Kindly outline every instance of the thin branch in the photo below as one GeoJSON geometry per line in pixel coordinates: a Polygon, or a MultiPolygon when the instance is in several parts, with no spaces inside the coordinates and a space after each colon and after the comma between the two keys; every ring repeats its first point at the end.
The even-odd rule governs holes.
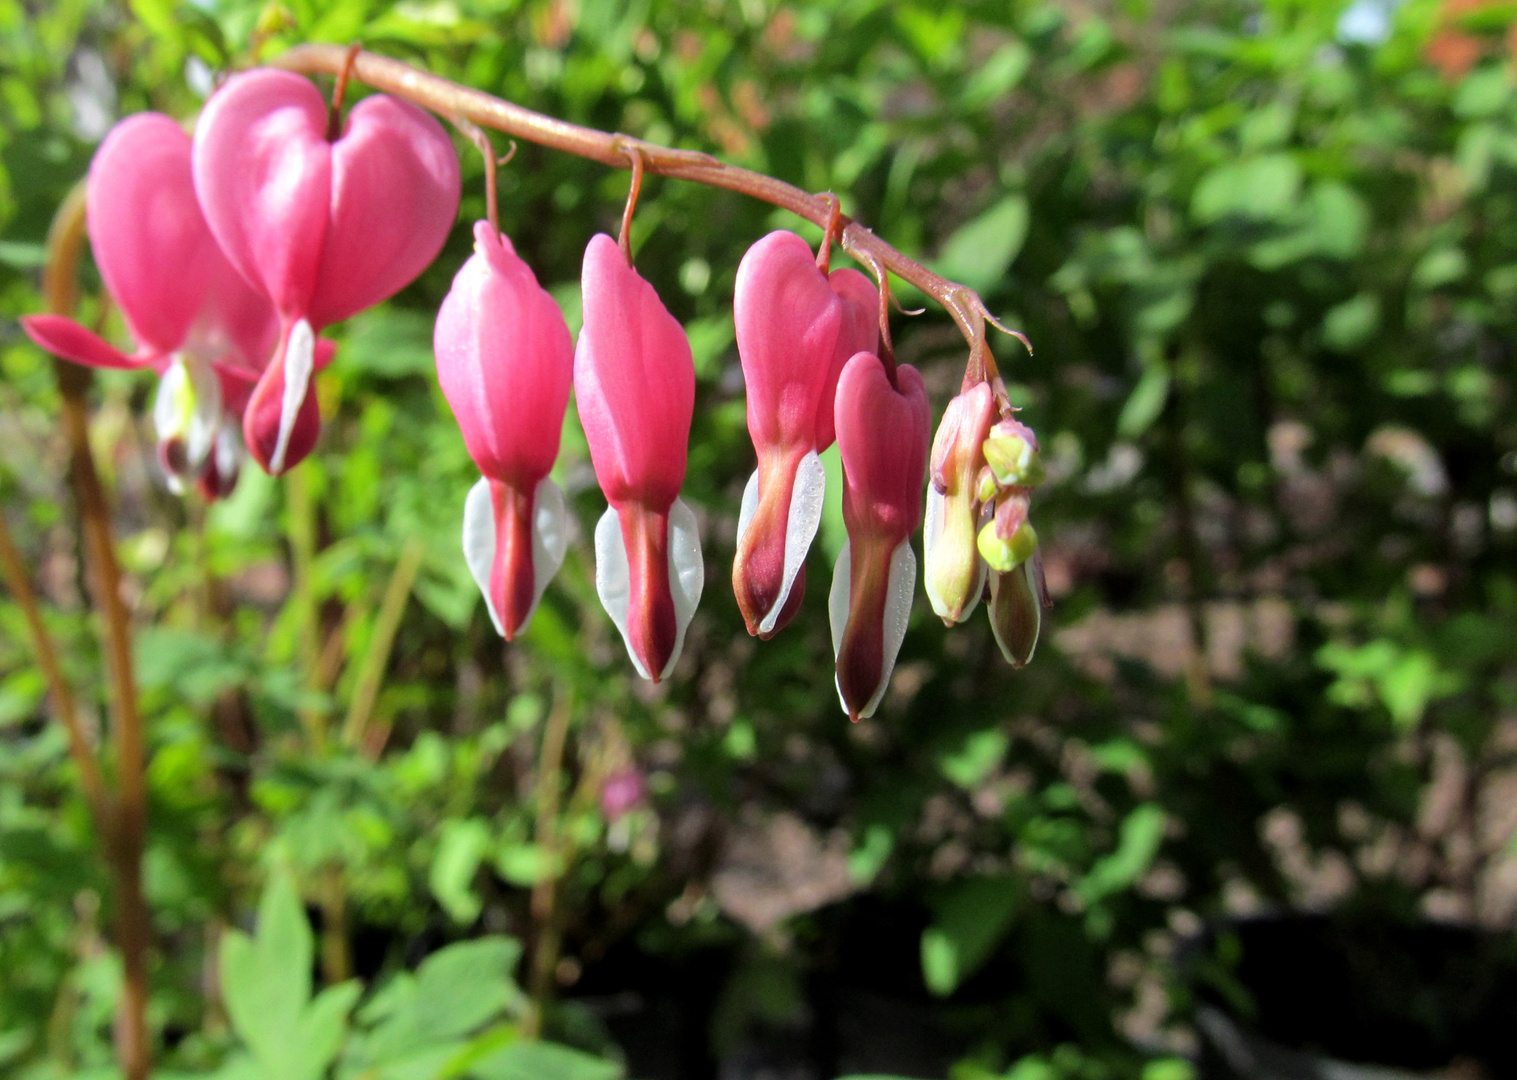
{"type": "Polygon", "coordinates": [[[355,680],[349,707],[342,729],[343,741],[350,746],[362,749],[366,743],[366,733],[392,652],[396,635],[426,549],[418,538],[412,537],[407,542],[389,579],[373,629],[355,680]]]}
{"type": "MultiPolygon", "coordinates": [[[[142,890],[142,856],[145,844],[146,801],[144,737],[134,673],[129,615],[120,595],[120,570],[115,554],[110,512],[95,466],[89,439],[86,395],[91,379],[88,369],[55,359],[55,371],[61,395],[63,428],[70,451],[70,479],[76,499],[93,604],[101,622],[110,686],[111,739],[115,761],[114,818],[104,837],[114,877],[118,944],[122,954],[123,982],[117,1021],[117,1050],[125,1080],[145,1080],[151,1069],[151,1049],[146,1018],[148,995],[147,957],[152,927],[142,890]]],[[[47,309],[56,314],[71,315],[78,298],[77,269],[85,238],[85,204],[82,184],[61,205],[51,225],[43,281],[47,309]]]]}
{"type": "Polygon", "coordinates": [[[55,715],[67,734],[70,754],[80,775],[80,783],[97,828],[103,831],[106,824],[107,804],[104,783],[95,751],[85,733],[72,689],[62,669],[54,640],[43,619],[41,609],[28,577],[23,559],[12,538],[4,514],[0,512],[0,568],[14,600],[21,609],[26,620],[38,661],[48,686],[55,715]]]}
{"type": "MultiPolygon", "coordinates": [[[[660,146],[630,136],[603,132],[540,114],[476,89],[465,87],[399,60],[329,44],[307,44],[294,47],[270,62],[274,66],[309,74],[340,75],[344,70],[375,89],[410,100],[445,117],[461,117],[509,135],[618,168],[631,168],[637,159],[646,172],[734,191],[779,206],[826,230],[833,219],[835,203],[831,195],[814,195],[776,178],[724,163],[708,154],[660,146]],[[628,147],[636,147],[638,158],[629,158],[628,147]]],[[[871,257],[875,263],[914,285],[949,311],[971,348],[971,366],[978,366],[983,378],[995,378],[996,369],[985,339],[985,324],[991,314],[975,290],[941,277],[908,257],[847,216],[839,214],[841,248],[867,266],[871,257]]]]}

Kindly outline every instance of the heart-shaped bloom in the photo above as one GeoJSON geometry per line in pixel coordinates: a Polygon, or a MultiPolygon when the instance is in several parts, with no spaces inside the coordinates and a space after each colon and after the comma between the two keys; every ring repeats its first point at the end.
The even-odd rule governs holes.
{"type": "Polygon", "coordinates": [[[898,366],[893,387],[878,356],[861,352],[848,361],[839,380],[835,408],[836,430],[844,474],[843,511],[848,537],[835,567],[829,601],[838,690],[845,711],[855,720],[872,715],[883,695],[906,631],[915,584],[916,560],[909,539],[922,520],[921,492],[927,468],[932,409],[922,378],[912,366],[898,366]]]}
{"type": "Polygon", "coordinates": [[[448,136],[434,118],[414,105],[380,94],[364,99],[349,112],[340,138],[327,141],[327,105],[313,83],[288,71],[258,69],[233,76],[210,98],[197,125],[193,153],[194,185],[210,229],[236,270],[270,297],[279,316],[279,342],[250,399],[243,423],[249,452],[268,470],[277,475],[309,453],[319,432],[319,413],[309,386],[315,363],[315,332],[389,297],[414,279],[438,254],[457,215],[460,170],[448,136]]]}
{"type": "Polygon", "coordinates": [[[437,317],[434,342],[439,381],[461,428],[467,448],[483,476],[466,497],[463,533],[464,552],[497,630],[509,641],[526,627],[547,584],[562,564],[567,544],[567,515],[562,492],[548,476],[557,456],[573,373],[574,345],[561,311],[505,237],[487,221],[475,224],[475,253],[460,269],[437,317]]]}
{"type": "Polygon", "coordinates": [[[575,350],[574,381],[577,403],[597,479],[610,505],[596,527],[596,585],[601,601],[621,632],[638,673],[657,682],[669,674],[682,649],[685,632],[702,591],[704,574],[695,515],[678,496],[685,472],[695,384],[692,355],[686,334],[649,285],[627,262],[614,239],[598,233],[587,246],[582,273],[583,325],[575,350]]]}
{"type": "Polygon", "coordinates": [[[976,547],[976,536],[980,525],[981,505],[977,496],[977,480],[985,462],[983,448],[995,417],[995,401],[991,385],[982,381],[950,400],[934,439],[924,521],[924,584],[935,613],[949,625],[965,620],[977,605],[985,585],[987,568],[976,547]]]}
{"type": "MultiPolygon", "coordinates": [[[[172,489],[196,480],[209,462],[225,415],[238,412],[245,396],[227,387],[256,379],[277,341],[278,323],[271,303],[232,268],[209,231],[196,198],[192,176],[190,136],[170,116],[141,112],[114,126],[93,157],[86,188],[87,233],[105,286],[119,306],[136,348],[128,355],[70,319],[55,315],[32,315],[20,321],[36,343],[69,360],[94,367],[125,369],[150,368],[162,375],[153,411],[159,438],[159,456],[172,489]]],[[[213,490],[230,490],[226,480],[217,480],[213,490]]]]}
{"type": "Polygon", "coordinates": [[[757,467],[743,493],[733,574],[734,589],[750,633],[767,639],[792,619],[804,591],[804,561],[821,519],[825,472],[818,456],[834,439],[833,400],[843,364],[856,353],[878,349],[877,289],[862,273],[847,268],[824,274],[802,237],[787,231],[774,231],[752,245],[738,269],[734,300],[736,337],[746,385],[748,426],[757,454],[757,467]]]}

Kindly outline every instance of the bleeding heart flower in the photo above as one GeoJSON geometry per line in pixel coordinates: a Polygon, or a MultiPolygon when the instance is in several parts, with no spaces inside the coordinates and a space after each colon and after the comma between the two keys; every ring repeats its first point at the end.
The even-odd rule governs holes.
{"type": "Polygon", "coordinates": [[[225,410],[238,408],[245,398],[223,392],[229,382],[256,379],[277,340],[278,324],[272,305],[231,267],[207,227],[196,198],[192,176],[190,136],[172,119],[156,112],[131,116],[113,128],[93,157],[86,190],[88,235],[103,281],[122,312],[136,348],[128,355],[73,321],[56,315],[26,316],[20,322],[36,343],[67,359],[93,367],[155,370],[162,376],[154,408],[160,460],[173,490],[197,479],[211,454],[225,410]]]}
{"type": "Polygon", "coordinates": [[[824,274],[805,241],[793,232],[774,231],[752,245],[738,269],[734,300],[737,342],[746,385],[748,427],[757,452],[758,467],[748,481],[741,503],[733,585],[750,634],[768,638],[792,619],[804,592],[804,560],[820,523],[826,474],[818,456],[834,439],[833,400],[842,366],[853,354],[878,348],[877,289],[863,274],[848,268],[824,274]]]}
{"type": "Polygon", "coordinates": [[[574,367],[574,346],[560,309],[504,236],[486,221],[475,224],[475,253],[459,271],[438,313],[434,341],[439,380],[462,431],[468,451],[483,475],[466,499],[463,533],[464,552],[497,630],[509,641],[526,627],[547,584],[562,564],[567,545],[568,521],[562,492],[548,476],[557,456],[574,367]]]}
{"type": "Polygon", "coordinates": [[[327,104],[310,81],[289,72],[261,68],[231,77],[210,99],[197,126],[193,151],[194,184],[211,231],[236,269],[270,296],[281,320],[276,352],[251,395],[243,427],[250,453],[274,475],[284,471],[310,451],[319,432],[319,413],[308,387],[315,367],[315,332],[391,296],[415,278],[438,254],[455,220],[459,197],[459,167],[449,138],[436,119],[412,104],[380,94],[364,99],[349,112],[341,137],[327,141],[327,104]]]}
{"type": "Polygon", "coordinates": [[[930,481],[927,492],[924,534],[925,587],[935,613],[949,625],[968,619],[984,590],[987,568],[976,547],[976,535],[980,525],[981,505],[977,497],[977,480],[985,462],[983,448],[995,417],[995,401],[991,385],[982,381],[949,401],[932,446],[930,481]]]}
{"type": "Polygon", "coordinates": [[[583,324],[575,353],[574,382],[578,407],[598,482],[611,505],[596,528],[596,585],[601,601],[622,634],[638,673],[656,682],[668,675],[681,652],[685,633],[703,588],[704,574],[695,515],[678,496],[685,472],[695,384],[691,351],[684,330],[662,304],[653,288],[628,263],[614,240],[602,233],[592,238],[586,250],[582,274],[583,324]]]}
{"type": "Polygon", "coordinates": [[[843,512],[849,538],[836,563],[829,601],[838,690],[844,708],[854,720],[873,714],[885,690],[906,631],[916,576],[916,561],[909,539],[922,520],[921,491],[927,467],[931,419],[931,406],[920,374],[912,366],[898,366],[893,387],[878,356],[861,352],[848,361],[839,380],[835,408],[836,429],[844,473],[843,512]]]}

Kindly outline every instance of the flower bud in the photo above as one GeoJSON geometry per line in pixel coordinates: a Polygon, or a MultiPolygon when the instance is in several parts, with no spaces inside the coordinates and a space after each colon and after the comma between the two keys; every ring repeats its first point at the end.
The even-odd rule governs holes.
{"type": "Polygon", "coordinates": [[[1038,545],[1037,535],[1027,518],[1030,500],[1026,494],[1006,494],[997,502],[992,519],[981,528],[977,541],[978,550],[992,570],[1003,573],[1008,572],[1031,557],[1038,545]]]}
{"type": "Polygon", "coordinates": [[[991,573],[989,614],[993,634],[1006,660],[1016,668],[1022,668],[1031,660],[1039,637],[1043,599],[1041,560],[1035,553],[1009,571],[991,573]]]}
{"type": "Polygon", "coordinates": [[[935,613],[949,625],[965,620],[978,602],[985,583],[986,565],[977,552],[976,533],[981,514],[975,479],[984,466],[983,450],[994,416],[994,396],[989,383],[980,383],[954,398],[947,407],[934,440],[924,522],[925,587],[935,613]]]}
{"type": "Polygon", "coordinates": [[[1007,419],[996,424],[983,444],[984,460],[998,486],[1036,487],[1044,478],[1044,470],[1039,453],[1036,436],[1027,426],[1013,419],[1007,419]]]}

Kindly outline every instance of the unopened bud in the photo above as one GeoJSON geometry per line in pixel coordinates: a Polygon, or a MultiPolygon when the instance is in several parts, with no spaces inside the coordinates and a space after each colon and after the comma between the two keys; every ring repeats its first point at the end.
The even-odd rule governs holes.
{"type": "Polygon", "coordinates": [[[1034,579],[1042,577],[1039,559],[1032,557],[1008,572],[991,574],[989,615],[994,636],[1006,660],[1016,668],[1024,667],[1032,658],[1040,634],[1042,604],[1041,589],[1034,579]]]}
{"type": "Polygon", "coordinates": [[[1025,494],[1010,494],[1002,497],[996,505],[992,519],[981,528],[978,537],[978,550],[993,571],[1008,572],[1028,559],[1037,550],[1038,538],[1028,519],[1029,499],[1025,494]]]}
{"type": "Polygon", "coordinates": [[[949,625],[969,617],[983,590],[987,566],[978,554],[975,537],[980,515],[976,479],[985,466],[982,450],[994,417],[994,400],[990,384],[980,383],[954,398],[947,407],[935,437],[931,456],[932,470],[924,521],[925,587],[935,613],[949,625]]]}
{"type": "Polygon", "coordinates": [[[1016,420],[1007,419],[996,424],[983,446],[984,458],[997,484],[1002,487],[1033,487],[1042,482],[1045,473],[1039,453],[1037,440],[1030,428],[1016,420]]]}

